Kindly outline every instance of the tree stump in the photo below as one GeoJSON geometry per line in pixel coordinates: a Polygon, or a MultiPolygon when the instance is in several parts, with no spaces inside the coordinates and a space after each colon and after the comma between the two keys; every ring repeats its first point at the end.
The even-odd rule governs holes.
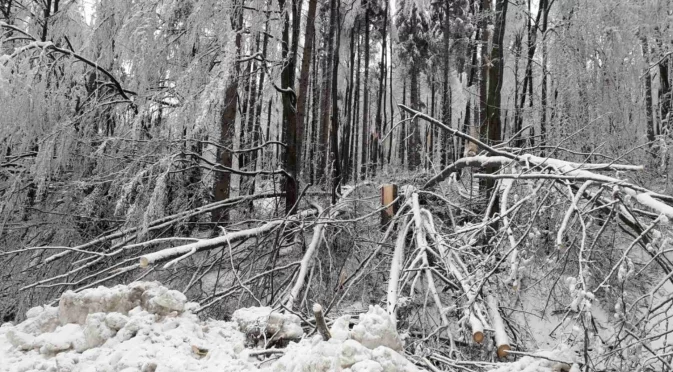
{"type": "Polygon", "coordinates": [[[381,186],[381,206],[389,206],[381,211],[381,227],[385,229],[397,212],[399,208],[399,202],[392,203],[394,202],[398,196],[398,188],[396,184],[387,184],[381,186]]]}

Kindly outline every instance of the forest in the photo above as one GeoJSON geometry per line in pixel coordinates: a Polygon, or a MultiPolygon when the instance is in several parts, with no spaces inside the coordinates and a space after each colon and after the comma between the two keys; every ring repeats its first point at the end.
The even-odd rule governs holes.
{"type": "MultiPolygon", "coordinates": [[[[673,371],[673,202],[671,111],[673,107],[673,0],[0,0],[0,325],[0,371],[248,371],[253,366],[206,369],[217,353],[197,342],[189,350],[203,367],[113,366],[109,369],[61,368],[67,355],[84,354],[75,341],[53,350],[26,326],[58,306],[59,330],[79,321],[86,336],[97,302],[115,325],[118,311],[131,318],[134,306],[111,312],[109,293],[143,293],[142,307],[164,322],[173,315],[196,322],[234,321],[256,345],[247,357],[274,371],[656,371],[673,371]],[[266,330],[252,336],[246,318],[265,308],[266,330]],[[312,352],[329,361],[329,341],[342,350],[341,365],[311,361],[312,352]],[[17,367],[20,359],[40,354],[56,367],[17,367]],[[382,323],[389,334],[373,344],[365,336],[382,323]],[[298,332],[269,331],[276,321],[300,325],[298,332]],[[350,346],[363,360],[344,364],[343,355],[350,346]],[[64,321],[64,308],[85,313],[64,321]],[[384,364],[401,356],[397,368],[384,364]]],[[[108,326],[121,337],[123,327],[108,326]]]]}

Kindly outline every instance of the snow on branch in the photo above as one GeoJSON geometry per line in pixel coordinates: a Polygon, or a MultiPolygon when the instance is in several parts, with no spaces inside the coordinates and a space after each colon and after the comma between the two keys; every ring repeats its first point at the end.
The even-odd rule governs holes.
{"type": "MultiPolygon", "coordinates": [[[[296,216],[292,216],[286,220],[282,219],[275,220],[254,228],[234,232],[230,232],[218,237],[209,239],[203,239],[193,243],[165,249],[144,255],[139,258],[140,267],[144,268],[152,264],[177,258],[184,258],[197,252],[212,249],[223,246],[231,242],[251,237],[268,232],[279,226],[289,220],[298,220],[316,212],[311,210],[305,211],[296,216]]],[[[167,263],[163,268],[167,268],[180,260],[167,263]]]]}

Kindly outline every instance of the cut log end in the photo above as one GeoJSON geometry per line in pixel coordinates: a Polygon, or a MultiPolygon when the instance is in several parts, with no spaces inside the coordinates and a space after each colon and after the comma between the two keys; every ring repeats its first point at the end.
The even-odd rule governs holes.
{"type": "Polygon", "coordinates": [[[504,358],[508,355],[508,351],[511,350],[510,346],[505,344],[506,345],[502,345],[498,346],[497,351],[497,356],[500,358],[504,358]]]}
{"type": "Polygon", "coordinates": [[[482,343],[484,339],[484,334],[480,331],[478,331],[473,333],[473,338],[474,342],[481,344],[482,343]]]}
{"type": "Polygon", "coordinates": [[[149,264],[149,262],[147,258],[145,257],[141,257],[140,260],[139,264],[140,268],[146,268],[149,264]]]}

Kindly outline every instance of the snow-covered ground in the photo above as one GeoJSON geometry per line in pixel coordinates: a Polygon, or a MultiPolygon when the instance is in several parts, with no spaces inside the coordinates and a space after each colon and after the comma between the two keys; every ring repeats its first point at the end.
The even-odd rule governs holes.
{"type": "Polygon", "coordinates": [[[304,334],[298,316],[273,312],[271,308],[237,309],[231,322],[213,320],[201,321],[192,311],[199,305],[188,302],[182,293],[168,289],[155,282],[138,282],[109,288],[103,287],[85,290],[79,293],[67,292],[61,297],[58,307],[36,307],[27,312],[27,320],[17,325],[3,324],[0,328],[0,372],[48,371],[53,372],[114,372],[263,371],[330,371],[373,372],[418,371],[419,369],[402,355],[402,342],[386,312],[379,307],[370,307],[369,312],[361,315],[357,325],[349,330],[349,315],[337,319],[331,328],[332,339],[325,341],[318,335],[309,337],[304,334]],[[266,349],[258,347],[276,339],[293,340],[285,349],[266,349]]]}
{"type": "MultiPolygon", "coordinates": [[[[118,285],[112,288],[102,287],[63,294],[57,307],[43,306],[30,309],[24,322],[16,325],[5,323],[0,328],[0,372],[171,372],[284,371],[321,372],[333,371],[356,372],[412,372],[422,370],[403,356],[403,342],[396,330],[394,321],[379,306],[370,306],[368,312],[360,314],[356,325],[350,328],[351,316],[345,315],[335,320],[330,330],[331,340],[323,341],[320,335],[309,336],[304,333],[298,315],[273,311],[270,307],[243,308],[235,311],[230,322],[215,320],[202,321],[193,312],[199,304],[189,302],[181,292],[167,289],[156,282],[137,282],[127,285],[118,285]],[[278,342],[286,347],[265,348],[278,342]]],[[[493,371],[502,372],[534,371],[547,372],[559,369],[557,352],[538,353],[542,358],[524,357],[514,362],[498,364],[493,371]]]]}

